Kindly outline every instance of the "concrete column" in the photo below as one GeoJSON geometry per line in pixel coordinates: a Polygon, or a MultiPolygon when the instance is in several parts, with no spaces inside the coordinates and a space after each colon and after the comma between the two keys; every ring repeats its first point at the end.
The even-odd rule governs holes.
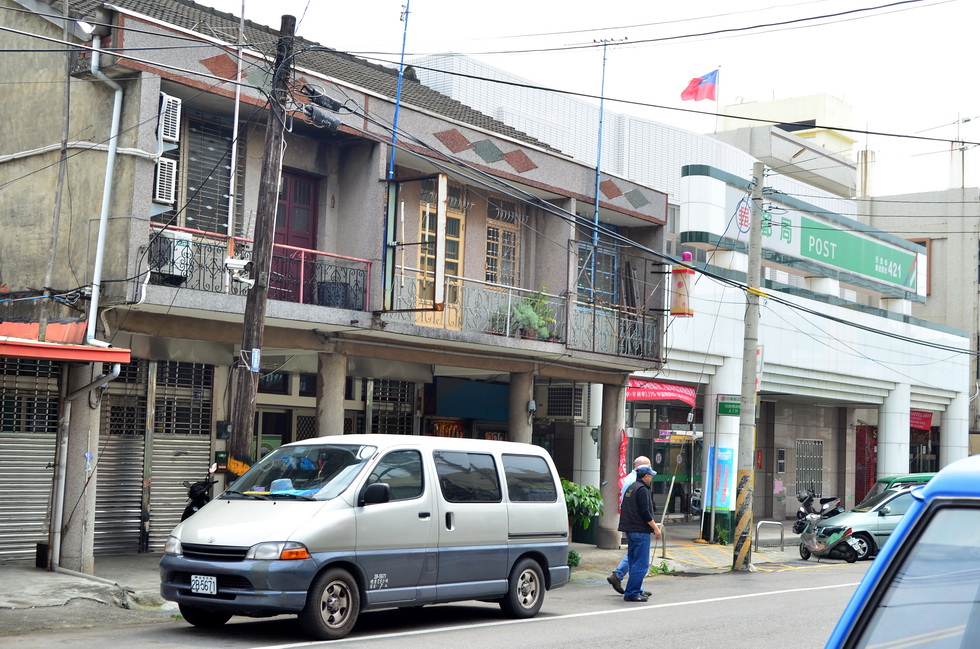
{"type": "Polygon", "coordinates": [[[959,392],[941,415],[940,432],[939,467],[943,467],[969,455],[969,399],[967,394],[959,392]]]}
{"type": "Polygon", "coordinates": [[[347,356],[337,352],[327,352],[318,354],[317,423],[317,436],[342,435],[344,431],[344,401],[347,372],[347,356]]]}
{"type": "Polygon", "coordinates": [[[878,453],[877,472],[878,476],[907,473],[909,469],[910,431],[910,384],[897,384],[879,408],[878,453]]]}
{"type": "Polygon", "coordinates": [[[528,410],[528,404],[533,398],[533,375],[529,373],[510,373],[509,400],[509,425],[508,440],[518,442],[531,443],[532,437],[532,425],[528,410]]]}
{"type": "MultiPolygon", "coordinates": [[[[94,541],[97,457],[99,450],[98,441],[100,425],[101,399],[96,408],[89,407],[95,402],[97,392],[80,396],[74,401],[68,429],[68,449],[65,467],[64,517],[62,531],[59,565],[63,568],[87,574],[94,574],[94,541]]],[[[92,382],[97,377],[91,364],[70,367],[68,394],[92,382]]]]}
{"type": "MultiPolygon", "coordinates": [[[[727,357],[711,378],[705,391],[703,423],[704,427],[704,449],[703,458],[705,463],[703,475],[707,478],[711,477],[713,468],[710,464],[708,449],[712,447],[729,450],[733,458],[733,464],[727,491],[731,496],[731,503],[715,502],[715,506],[734,507],[735,479],[737,468],[739,437],[739,416],[717,416],[717,403],[719,394],[741,395],[741,355],[738,357],[727,357]]],[[[707,484],[702,486],[702,503],[706,507],[712,504],[711,494],[704,490],[707,484]]]]}
{"type": "Polygon", "coordinates": [[[604,384],[602,394],[602,406],[600,462],[601,471],[600,492],[604,503],[603,512],[598,521],[597,544],[598,548],[611,549],[620,547],[622,534],[617,530],[619,522],[618,506],[620,493],[618,484],[619,472],[619,450],[625,423],[626,384],[629,376],[624,376],[622,385],[604,384]]]}

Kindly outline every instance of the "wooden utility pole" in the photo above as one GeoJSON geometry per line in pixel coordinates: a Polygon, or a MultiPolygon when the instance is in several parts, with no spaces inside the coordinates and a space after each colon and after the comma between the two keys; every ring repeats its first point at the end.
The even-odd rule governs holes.
{"type": "Polygon", "coordinates": [[[746,285],[746,309],[744,319],[744,332],[739,433],[738,443],[735,527],[733,538],[733,571],[751,571],[751,551],[753,527],[754,460],[756,436],[757,362],[759,328],[759,289],[761,282],[761,271],[764,164],[756,162],[753,167],[752,205],[750,225],[746,285]]]}
{"type": "Polygon", "coordinates": [[[239,477],[253,464],[252,445],[260,360],[271,269],[282,155],[286,98],[293,48],[296,18],[283,14],[272,78],[272,87],[268,111],[252,250],[252,278],[256,282],[247,292],[240,357],[234,365],[233,373],[235,390],[233,404],[227,466],[230,477],[239,477]]]}

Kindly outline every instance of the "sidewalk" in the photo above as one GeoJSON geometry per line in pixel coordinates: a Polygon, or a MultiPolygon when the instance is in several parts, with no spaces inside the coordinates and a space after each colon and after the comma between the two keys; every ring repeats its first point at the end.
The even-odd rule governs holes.
{"type": "MultiPolygon", "coordinates": [[[[156,612],[163,620],[176,611],[176,604],[162,600],[159,594],[159,554],[136,554],[95,558],[95,576],[46,571],[35,567],[33,561],[0,561],[0,635],[38,629],[71,626],[71,605],[84,602],[90,605],[77,608],[75,615],[91,616],[93,607],[156,612]],[[22,611],[36,608],[35,618],[43,618],[43,609],[50,609],[52,622],[36,619],[26,627],[12,629],[13,611],[22,611]]],[[[666,548],[657,542],[651,556],[651,574],[704,574],[731,570],[733,546],[695,542],[699,537],[699,520],[689,522],[669,521],[665,525],[666,548]]],[[[753,542],[752,563],[759,571],[777,569],[781,564],[800,560],[797,548],[799,538],[791,533],[791,523],[783,523],[785,546],[780,550],[778,528],[774,525],[763,525],[757,551],[753,542]]],[[[580,565],[572,570],[571,581],[586,584],[604,582],[625,553],[625,548],[600,549],[592,545],[573,543],[569,547],[580,554],[580,565]]]]}

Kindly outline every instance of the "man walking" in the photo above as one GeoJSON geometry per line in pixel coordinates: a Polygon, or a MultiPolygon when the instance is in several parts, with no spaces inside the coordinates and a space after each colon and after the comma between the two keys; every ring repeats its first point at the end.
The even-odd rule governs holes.
{"type": "MultiPolygon", "coordinates": [[[[617,567],[607,579],[617,593],[623,594],[622,580],[629,574],[629,556],[628,552],[617,567]]],[[[626,491],[632,483],[636,481],[637,477],[636,470],[641,466],[645,466],[650,467],[651,462],[648,457],[642,455],[635,458],[633,465],[633,471],[624,478],[621,490],[620,501],[621,502],[626,491]]],[[[652,489],[651,492],[651,510],[655,515],[656,509],[652,501],[652,489]]],[[[645,596],[649,596],[649,592],[644,592],[645,596]]],[[[656,475],[656,471],[653,471],[653,475],[656,475]]]]}
{"type": "Polygon", "coordinates": [[[649,569],[651,541],[650,537],[651,531],[659,541],[662,532],[654,519],[651,505],[650,490],[654,473],[650,466],[641,466],[636,469],[637,480],[628,487],[623,498],[618,530],[626,533],[628,544],[629,576],[623,599],[629,602],[647,602],[649,597],[643,590],[642,583],[649,569]]]}

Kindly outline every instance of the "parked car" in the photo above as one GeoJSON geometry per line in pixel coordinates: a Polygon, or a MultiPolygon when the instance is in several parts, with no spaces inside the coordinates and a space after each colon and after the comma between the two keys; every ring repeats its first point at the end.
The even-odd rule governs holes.
{"type": "Polygon", "coordinates": [[[862,505],[879,494],[889,489],[926,484],[929,480],[937,474],[934,471],[927,473],[916,473],[885,476],[877,479],[872,487],[858,506],[862,505]]]}
{"type": "Polygon", "coordinates": [[[826,526],[839,526],[852,529],[852,534],[858,542],[858,560],[874,556],[893,532],[896,526],[912,503],[911,491],[916,487],[903,487],[895,489],[888,489],[865,501],[851,510],[820,522],[817,526],[817,533],[826,526]]]}
{"type": "Polygon", "coordinates": [[[980,600],[976,597],[980,578],[980,553],[977,542],[977,532],[980,528],[980,456],[972,456],[958,461],[943,469],[927,485],[910,490],[911,505],[857,588],[826,644],[826,649],[848,649],[862,647],[980,647],[980,600]]]}

